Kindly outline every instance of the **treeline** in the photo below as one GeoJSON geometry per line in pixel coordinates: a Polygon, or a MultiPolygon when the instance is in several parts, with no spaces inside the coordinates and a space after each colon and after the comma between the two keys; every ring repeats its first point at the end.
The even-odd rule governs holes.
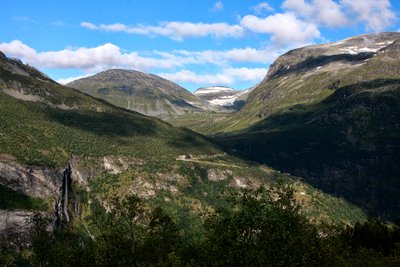
{"type": "Polygon", "coordinates": [[[46,231],[47,221],[38,214],[33,220],[32,239],[30,247],[20,253],[13,252],[11,248],[3,248],[0,260],[0,266],[228,266],[400,266],[400,228],[398,224],[391,226],[370,215],[366,221],[353,227],[322,224],[316,225],[309,222],[301,212],[301,207],[294,198],[294,188],[279,181],[276,187],[253,189],[244,189],[240,192],[229,191],[221,193],[221,197],[225,203],[214,211],[202,215],[202,235],[197,237],[185,236],[185,232],[179,228],[172,217],[159,207],[149,209],[139,197],[131,196],[122,199],[114,198],[108,202],[108,206],[112,207],[108,213],[97,201],[93,202],[89,225],[90,233],[83,227],[76,226],[84,223],[76,219],[74,228],[62,223],[57,232],[53,235],[46,231]]]}

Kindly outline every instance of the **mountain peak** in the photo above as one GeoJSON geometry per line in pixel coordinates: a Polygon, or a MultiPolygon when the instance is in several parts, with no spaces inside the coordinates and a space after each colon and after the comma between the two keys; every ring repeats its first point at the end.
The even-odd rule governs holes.
{"type": "Polygon", "coordinates": [[[67,84],[67,86],[75,88],[93,96],[103,99],[115,105],[139,112],[146,115],[161,117],[161,118],[183,114],[188,111],[201,111],[206,108],[201,100],[182,87],[170,81],[152,74],[143,73],[135,70],[117,69],[113,69],[104,71],[92,76],[79,79],[67,84]]]}

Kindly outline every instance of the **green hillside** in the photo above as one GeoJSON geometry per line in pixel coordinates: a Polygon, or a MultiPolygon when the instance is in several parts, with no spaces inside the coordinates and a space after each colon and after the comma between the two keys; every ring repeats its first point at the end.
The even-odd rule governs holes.
{"type": "Polygon", "coordinates": [[[98,157],[109,155],[121,155],[144,159],[156,157],[175,157],[181,154],[217,154],[220,150],[216,146],[200,135],[190,131],[177,129],[155,118],[147,117],[131,111],[119,108],[100,100],[95,99],[76,90],[61,86],[53,82],[39,81],[31,77],[13,75],[4,69],[1,74],[1,86],[3,90],[0,94],[1,125],[0,131],[2,139],[0,145],[1,153],[13,155],[22,163],[37,166],[47,166],[56,167],[63,166],[71,154],[98,157]],[[43,100],[37,101],[25,101],[6,94],[3,89],[26,96],[33,95],[43,100]],[[66,105],[62,108],[53,107],[56,105],[66,105]],[[17,88],[13,88],[12,84],[18,84],[17,88]]]}
{"type": "Polygon", "coordinates": [[[397,196],[400,189],[399,171],[400,153],[399,147],[400,108],[399,104],[400,94],[400,46],[398,33],[385,33],[378,35],[367,35],[354,37],[335,43],[305,47],[288,52],[277,59],[271,66],[265,79],[251,94],[243,109],[224,121],[203,124],[192,128],[204,134],[208,134],[225,145],[227,149],[245,152],[246,157],[258,162],[267,164],[278,170],[303,177],[314,186],[337,196],[342,196],[348,200],[387,219],[393,220],[400,216],[400,202],[397,196]]]}
{"type": "MultiPolygon", "coordinates": [[[[2,122],[0,126],[0,155],[3,155],[2,162],[30,166],[41,166],[45,168],[62,168],[69,163],[80,180],[71,182],[67,203],[80,203],[81,208],[69,206],[70,217],[83,216],[82,209],[89,212],[88,200],[106,201],[115,196],[123,197],[134,192],[154,202],[164,206],[172,214],[183,216],[185,210],[190,210],[194,221],[198,220],[196,213],[200,207],[204,210],[213,209],[217,203],[215,198],[224,187],[240,189],[247,186],[272,185],[280,174],[269,167],[243,161],[225,154],[221,148],[206,137],[186,129],[175,128],[158,119],[144,116],[135,112],[116,107],[104,101],[86,95],[77,90],[62,86],[49,79],[33,68],[2,57],[0,75],[0,116],[2,122]],[[179,155],[188,155],[189,161],[175,161],[179,155]]],[[[318,192],[310,185],[297,181],[297,177],[287,177],[287,182],[296,184],[298,189],[297,196],[308,206],[308,215],[318,221],[325,220],[340,223],[354,223],[363,219],[365,215],[364,211],[342,200],[327,195],[317,201],[318,192]]],[[[56,198],[61,196],[46,199],[52,208],[56,198]]],[[[177,221],[183,225],[187,218],[183,217],[177,221]]],[[[189,222],[184,229],[191,231],[189,222]]]]}

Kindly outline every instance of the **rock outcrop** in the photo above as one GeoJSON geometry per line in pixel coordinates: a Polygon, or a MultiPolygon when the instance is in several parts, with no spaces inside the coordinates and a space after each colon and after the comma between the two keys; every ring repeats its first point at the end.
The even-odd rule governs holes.
{"type": "Polygon", "coordinates": [[[56,198],[60,196],[60,189],[62,185],[63,169],[59,168],[38,167],[23,165],[15,161],[12,157],[5,155],[0,155],[0,184],[13,190],[27,195],[33,197],[39,197],[47,199],[50,197],[56,198]]]}

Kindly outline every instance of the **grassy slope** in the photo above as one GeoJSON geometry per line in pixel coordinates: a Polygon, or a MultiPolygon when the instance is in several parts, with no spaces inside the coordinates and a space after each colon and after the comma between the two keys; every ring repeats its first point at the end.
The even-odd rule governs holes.
{"type": "Polygon", "coordinates": [[[107,155],[121,155],[143,159],[155,157],[175,157],[181,154],[212,154],[221,152],[217,147],[202,136],[191,131],[177,129],[157,119],[141,115],[137,113],[115,107],[109,104],[85,95],[78,91],[51,83],[38,82],[30,77],[12,76],[2,76],[1,87],[9,87],[10,80],[18,81],[22,87],[28,86],[32,87],[31,93],[35,93],[55,104],[67,103],[71,106],[78,106],[79,109],[65,110],[53,107],[43,102],[34,102],[19,100],[0,91],[0,114],[2,122],[0,130],[1,136],[0,150],[2,154],[10,154],[16,156],[19,162],[31,165],[64,166],[67,159],[71,154],[99,157],[107,155]]]}
{"type": "Polygon", "coordinates": [[[388,219],[396,219],[399,215],[400,202],[397,196],[400,190],[400,183],[398,178],[400,157],[400,138],[399,134],[400,116],[400,64],[398,60],[398,49],[394,49],[377,55],[363,65],[338,69],[329,65],[324,68],[307,73],[299,72],[278,77],[261,84],[251,95],[253,101],[248,103],[242,110],[220,124],[208,125],[195,129],[202,133],[215,134],[217,139],[229,148],[243,151],[253,160],[267,164],[277,169],[307,178],[309,182],[325,191],[345,198],[388,219]]]}

